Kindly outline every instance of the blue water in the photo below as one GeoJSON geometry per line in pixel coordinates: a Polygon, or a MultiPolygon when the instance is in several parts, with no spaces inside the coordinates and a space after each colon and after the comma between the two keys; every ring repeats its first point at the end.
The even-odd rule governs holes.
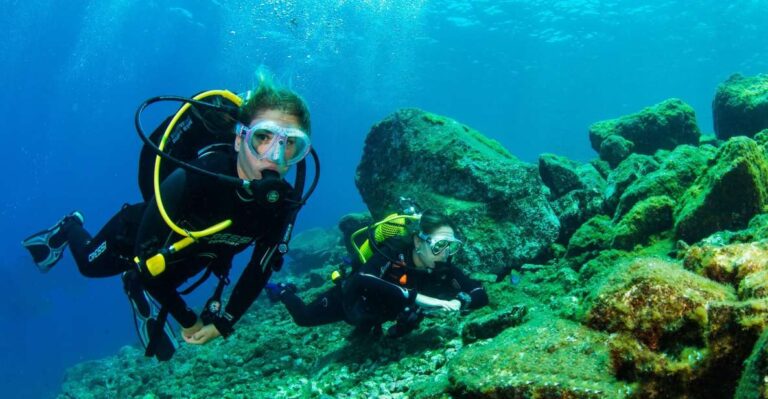
{"type": "MultiPolygon", "coordinates": [[[[323,161],[322,181],[310,204],[301,213],[298,229],[333,225],[344,213],[365,209],[354,185],[354,173],[369,126],[400,107],[416,107],[455,118],[497,140],[524,161],[535,162],[541,152],[552,152],[583,161],[596,157],[588,144],[587,129],[592,122],[633,112],[673,96],[681,98],[696,109],[700,126],[706,134],[712,131],[710,104],[717,85],[733,73],[768,73],[768,1],[567,1],[261,0],[131,1],[127,0],[5,1],[0,18],[4,36],[0,51],[3,145],[0,211],[1,245],[0,357],[0,391],[7,397],[53,397],[59,389],[66,366],[115,353],[122,345],[136,343],[127,305],[117,278],[96,280],[80,277],[69,255],[47,275],[41,275],[21,250],[20,240],[76,208],[84,212],[87,226],[94,232],[125,202],[137,202],[136,167],[140,142],[132,128],[133,110],[145,98],[159,94],[190,95],[210,88],[246,89],[255,82],[254,71],[262,63],[307,98],[313,113],[313,142],[323,161]]],[[[167,108],[148,114],[147,125],[160,118],[167,108]]]]}

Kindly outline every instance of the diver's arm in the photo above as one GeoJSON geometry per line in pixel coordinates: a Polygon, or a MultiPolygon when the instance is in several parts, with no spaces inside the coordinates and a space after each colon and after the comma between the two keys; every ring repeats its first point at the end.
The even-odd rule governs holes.
{"type": "Polygon", "coordinates": [[[454,311],[460,310],[461,306],[461,302],[457,299],[447,301],[432,297],[422,294],[417,294],[415,299],[415,303],[420,307],[429,309],[432,308],[437,308],[445,310],[454,311]]]}
{"type": "MultiPolygon", "coordinates": [[[[278,262],[281,260],[273,257],[263,269],[261,264],[266,254],[270,251],[271,247],[257,244],[253,251],[251,258],[237,282],[222,314],[214,319],[213,324],[221,335],[226,338],[234,331],[233,326],[243,315],[256,299],[268,281],[272,273],[272,266],[273,262],[278,262]]],[[[280,256],[275,253],[275,257],[280,256]]]]}

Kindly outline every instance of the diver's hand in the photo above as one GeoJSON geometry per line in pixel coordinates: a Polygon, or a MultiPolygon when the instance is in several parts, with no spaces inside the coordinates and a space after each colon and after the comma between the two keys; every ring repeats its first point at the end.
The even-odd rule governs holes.
{"type": "Polygon", "coordinates": [[[444,301],[443,309],[449,311],[459,311],[461,308],[461,302],[457,299],[452,299],[454,300],[444,301]]]}
{"type": "Polygon", "coordinates": [[[203,322],[198,318],[196,322],[193,326],[186,328],[182,328],[181,334],[185,341],[188,341],[190,338],[204,327],[203,322]]]}
{"type": "Polygon", "coordinates": [[[461,307],[461,302],[457,299],[447,301],[421,294],[417,294],[415,302],[418,306],[429,309],[434,309],[448,311],[459,311],[461,307]]]}
{"type": "Polygon", "coordinates": [[[199,345],[204,344],[220,336],[221,335],[217,328],[213,324],[209,324],[204,326],[195,333],[190,337],[184,336],[185,341],[190,344],[195,344],[199,345]]]}

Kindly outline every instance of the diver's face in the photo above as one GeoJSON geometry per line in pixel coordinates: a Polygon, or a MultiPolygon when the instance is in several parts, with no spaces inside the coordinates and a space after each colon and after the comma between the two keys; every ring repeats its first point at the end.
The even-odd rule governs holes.
{"type": "MultiPolygon", "coordinates": [[[[428,242],[416,236],[414,238],[415,252],[422,264],[422,266],[428,269],[434,269],[436,262],[447,262],[449,255],[449,251],[445,249],[438,253],[434,254],[428,242]]],[[[433,236],[443,236],[445,235],[454,236],[454,230],[449,226],[441,226],[434,230],[430,235],[433,236]]]]}
{"type": "MultiPolygon", "coordinates": [[[[258,158],[247,144],[244,137],[238,134],[234,144],[235,149],[238,153],[237,160],[237,169],[238,175],[241,179],[254,180],[258,180],[262,179],[262,171],[267,170],[272,170],[278,173],[280,177],[284,177],[290,166],[283,164],[281,165],[268,158],[258,158]]],[[[293,128],[300,129],[300,124],[298,119],[295,115],[289,114],[279,110],[272,109],[268,109],[259,112],[251,122],[250,127],[262,121],[270,121],[287,128],[293,128]]],[[[255,149],[260,152],[266,151],[267,144],[256,145],[255,149]]],[[[292,150],[287,147],[286,152],[292,150]]],[[[287,157],[293,154],[286,154],[287,157]]]]}

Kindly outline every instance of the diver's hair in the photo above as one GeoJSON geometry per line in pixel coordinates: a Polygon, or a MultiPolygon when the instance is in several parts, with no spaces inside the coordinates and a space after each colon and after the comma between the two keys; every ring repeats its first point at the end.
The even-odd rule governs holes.
{"type": "Polygon", "coordinates": [[[310,113],[308,106],[302,97],[292,90],[278,84],[266,68],[262,66],[257,72],[259,81],[258,86],[254,91],[249,99],[241,106],[238,118],[240,121],[248,123],[254,119],[260,112],[271,109],[281,111],[287,114],[295,116],[299,121],[301,129],[309,135],[311,131],[310,113]]]}
{"type": "Polygon", "coordinates": [[[427,235],[431,234],[440,227],[445,226],[449,226],[455,231],[456,229],[453,224],[449,217],[446,215],[430,209],[431,210],[426,210],[422,213],[419,224],[419,230],[427,235]]]}

